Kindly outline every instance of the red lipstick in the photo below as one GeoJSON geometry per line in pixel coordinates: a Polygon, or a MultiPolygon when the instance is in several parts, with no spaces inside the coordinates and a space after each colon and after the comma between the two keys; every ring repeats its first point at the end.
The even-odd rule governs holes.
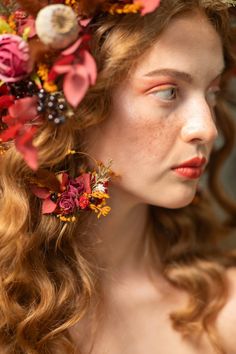
{"type": "Polygon", "coordinates": [[[202,174],[204,169],[203,168],[207,161],[205,157],[196,157],[194,158],[184,162],[179,165],[172,167],[172,170],[179,175],[183,177],[191,179],[195,179],[199,178],[202,174]]]}

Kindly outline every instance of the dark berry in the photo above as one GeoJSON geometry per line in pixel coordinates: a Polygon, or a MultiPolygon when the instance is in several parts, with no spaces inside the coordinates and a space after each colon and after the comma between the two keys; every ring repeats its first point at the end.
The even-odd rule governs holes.
{"type": "Polygon", "coordinates": [[[47,95],[46,96],[46,92],[39,92],[38,94],[38,98],[42,101],[44,101],[45,100],[47,95]]]}
{"type": "Polygon", "coordinates": [[[66,109],[66,105],[64,103],[60,103],[58,106],[58,108],[60,111],[64,111],[66,109]]]}
{"type": "Polygon", "coordinates": [[[63,116],[58,116],[60,117],[56,117],[54,120],[55,125],[56,124],[60,124],[65,123],[65,117],[63,116]]]}
{"type": "Polygon", "coordinates": [[[90,201],[92,204],[96,204],[97,200],[97,198],[92,197],[91,196],[90,201]]]}
{"type": "Polygon", "coordinates": [[[48,101],[55,102],[57,101],[57,97],[54,95],[50,95],[48,99],[50,100],[48,101]]]}
{"type": "Polygon", "coordinates": [[[47,103],[47,105],[49,109],[56,108],[56,102],[50,101],[47,103]]]}
{"type": "Polygon", "coordinates": [[[29,91],[33,91],[34,93],[35,89],[35,84],[31,81],[30,80],[27,84],[27,87],[29,91]]]}
{"type": "Polygon", "coordinates": [[[54,202],[56,202],[58,198],[57,194],[55,193],[54,193],[50,195],[50,199],[54,202]]]}
{"type": "Polygon", "coordinates": [[[37,106],[37,109],[38,113],[43,113],[45,110],[45,106],[41,104],[37,106]]]}
{"type": "Polygon", "coordinates": [[[51,121],[52,120],[57,116],[57,112],[55,111],[53,111],[49,113],[47,117],[49,121],[50,120],[51,121]]]}

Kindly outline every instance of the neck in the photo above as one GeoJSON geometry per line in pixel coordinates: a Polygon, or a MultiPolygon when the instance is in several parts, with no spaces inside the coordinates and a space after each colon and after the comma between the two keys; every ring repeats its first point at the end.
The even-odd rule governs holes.
{"type": "Polygon", "coordinates": [[[149,207],[147,204],[138,202],[135,198],[117,187],[111,186],[109,192],[110,196],[109,203],[111,207],[111,211],[109,215],[100,219],[92,236],[96,238],[97,242],[95,246],[95,252],[97,259],[98,267],[106,270],[106,274],[110,276],[131,273],[145,267],[147,263],[147,242],[150,232],[151,221],[150,223],[149,207]]]}

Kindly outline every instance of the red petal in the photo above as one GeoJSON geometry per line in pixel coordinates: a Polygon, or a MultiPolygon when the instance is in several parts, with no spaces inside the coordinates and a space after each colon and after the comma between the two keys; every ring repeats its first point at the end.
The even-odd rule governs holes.
{"type": "Polygon", "coordinates": [[[4,85],[0,86],[0,95],[9,95],[10,92],[6,84],[2,84],[4,85]]]}
{"type": "MultiPolygon", "coordinates": [[[[3,122],[9,126],[15,125],[17,123],[16,119],[9,115],[5,116],[2,117],[2,122],[3,122]]],[[[23,127],[23,124],[22,123],[18,123],[19,125],[23,127]]]]}
{"type": "Polygon", "coordinates": [[[14,96],[6,95],[2,96],[0,96],[0,110],[3,109],[9,108],[14,102],[14,96]]]}
{"type": "Polygon", "coordinates": [[[44,200],[42,204],[42,214],[49,214],[54,212],[56,208],[57,205],[52,200],[48,198],[49,199],[44,200]]]}
{"type": "Polygon", "coordinates": [[[16,136],[15,141],[15,145],[17,150],[22,154],[25,161],[28,166],[33,170],[37,170],[38,168],[38,154],[36,149],[33,145],[32,140],[37,129],[37,128],[31,126],[27,131],[23,132],[23,134],[19,136],[20,135],[16,136]]]}
{"type": "MultiPolygon", "coordinates": [[[[79,74],[77,70],[78,69],[73,69],[65,76],[63,86],[63,90],[66,98],[69,103],[72,107],[76,108],[81,101],[84,97],[89,87],[89,79],[86,72],[82,70],[79,74]]],[[[81,65],[77,65],[77,67],[80,66],[81,68],[81,65]]]]}
{"type": "Polygon", "coordinates": [[[85,173],[80,176],[76,178],[76,180],[79,184],[80,182],[84,183],[85,191],[85,192],[90,194],[91,192],[91,177],[89,173],[85,173]]]}
{"type": "Polygon", "coordinates": [[[20,122],[24,123],[29,121],[33,119],[38,115],[37,110],[37,97],[35,96],[33,97],[28,97],[17,100],[13,105],[9,107],[9,113],[13,118],[17,118],[20,122]]]}
{"type": "Polygon", "coordinates": [[[45,188],[41,188],[36,185],[31,185],[30,187],[33,194],[37,196],[38,198],[42,199],[46,199],[50,196],[50,192],[45,188]]]}
{"type": "Polygon", "coordinates": [[[71,65],[75,58],[75,56],[71,54],[72,55],[66,55],[68,56],[61,57],[54,63],[53,68],[56,66],[63,65],[71,65]]]}
{"type": "Polygon", "coordinates": [[[7,130],[3,131],[0,135],[0,139],[4,142],[14,139],[17,135],[22,127],[22,125],[21,124],[17,124],[17,125],[9,127],[7,130]]]}

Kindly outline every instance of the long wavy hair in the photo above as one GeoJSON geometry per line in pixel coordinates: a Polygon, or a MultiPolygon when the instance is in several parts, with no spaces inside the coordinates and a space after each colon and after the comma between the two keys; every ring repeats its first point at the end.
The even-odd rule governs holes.
{"type": "MultiPolygon", "coordinates": [[[[94,248],[87,236],[91,230],[89,214],[74,223],[65,224],[56,218],[41,214],[39,200],[29,192],[28,179],[33,175],[13,146],[1,157],[0,168],[0,184],[1,188],[0,201],[0,352],[6,354],[70,354],[75,352],[75,346],[68,330],[85,316],[91,305],[92,299],[100,296],[100,282],[101,272],[93,261],[94,248]]],[[[220,183],[220,171],[223,163],[233,147],[234,139],[234,125],[230,117],[226,102],[227,97],[222,86],[222,93],[219,97],[216,109],[217,124],[222,137],[222,144],[213,151],[207,173],[208,194],[199,192],[191,205],[178,210],[169,210],[158,207],[149,207],[158,236],[148,240],[154,267],[156,256],[161,258],[163,275],[171,284],[188,292],[189,302],[186,308],[170,314],[174,328],[182,334],[191,338],[194,329],[196,333],[206,332],[217,354],[225,354],[214,326],[217,315],[226,302],[228,292],[225,272],[226,268],[236,265],[236,256],[222,248],[221,242],[235,222],[236,208],[235,203],[227,198],[220,183]],[[220,220],[215,214],[212,204],[213,198],[225,211],[225,219],[220,220]]],[[[108,117],[113,91],[116,85],[127,76],[143,53],[152,46],[173,17],[200,7],[220,35],[224,48],[226,66],[229,70],[233,63],[228,11],[222,1],[186,0],[165,0],[155,12],[143,17],[137,14],[115,15],[102,14],[95,17],[91,24],[92,35],[91,50],[96,59],[98,68],[98,79],[96,85],[90,89],[79,107],[76,120],[68,120],[63,127],[55,127],[47,123],[42,126],[35,141],[39,152],[40,167],[51,171],[70,170],[70,174],[76,173],[77,166],[86,163],[83,158],[67,158],[68,149],[86,150],[83,134],[87,127],[97,124],[108,117]]]]}

